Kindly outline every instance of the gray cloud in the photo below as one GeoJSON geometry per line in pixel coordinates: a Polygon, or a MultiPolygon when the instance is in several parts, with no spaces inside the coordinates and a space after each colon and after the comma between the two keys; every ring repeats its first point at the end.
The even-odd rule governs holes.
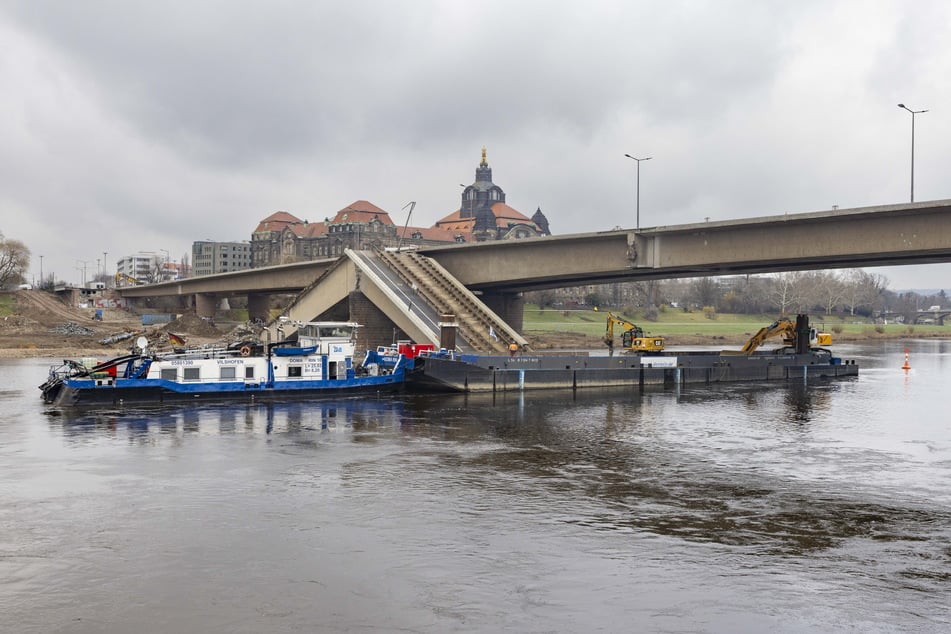
{"type": "Polygon", "coordinates": [[[196,239],[246,239],[259,219],[279,208],[316,221],[363,197],[398,215],[409,199],[418,203],[413,222],[428,223],[458,207],[459,183],[470,182],[483,144],[510,203],[527,214],[542,206],[557,233],[633,225],[634,167],[623,153],[654,156],[642,168],[641,211],[644,226],[894,202],[907,198],[908,122],[894,104],[904,100],[933,110],[919,129],[916,179],[919,199],[949,197],[942,188],[949,126],[942,112],[951,57],[944,43],[949,12],[942,3],[860,2],[596,2],[583,5],[542,2],[280,2],[6,2],[0,6],[0,81],[6,95],[0,230],[73,268],[82,251],[117,253],[167,248],[177,258],[196,239]],[[69,235],[51,235],[47,227],[72,223],[69,235]]]}

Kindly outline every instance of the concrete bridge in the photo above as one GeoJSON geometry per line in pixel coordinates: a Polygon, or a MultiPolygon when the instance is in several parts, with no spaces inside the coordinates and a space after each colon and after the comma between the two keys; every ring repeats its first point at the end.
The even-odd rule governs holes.
{"type": "MultiPolygon", "coordinates": [[[[408,338],[436,343],[435,326],[422,329],[417,316],[408,315],[403,301],[385,300],[387,287],[392,293],[425,290],[435,303],[444,300],[429,286],[444,286],[447,278],[482,302],[486,319],[468,328],[473,341],[479,328],[511,338],[521,330],[521,291],[615,282],[799,270],[951,262],[951,200],[779,215],[747,219],[613,231],[425,248],[412,252],[418,267],[421,261],[435,263],[441,272],[411,279],[407,267],[391,261],[381,266],[389,271],[382,279],[378,273],[386,253],[364,256],[354,252],[341,259],[316,261],[119,289],[124,297],[192,296],[200,316],[212,316],[219,297],[247,293],[250,315],[265,318],[270,293],[302,293],[289,311],[288,319],[305,321],[327,314],[368,323],[385,323],[389,333],[378,341],[391,341],[394,327],[408,338]],[[380,314],[359,308],[354,292],[367,299],[380,314]]],[[[430,306],[434,313],[449,314],[449,306],[430,306]]],[[[472,341],[470,348],[484,351],[491,345],[472,341]]],[[[472,305],[458,307],[471,312],[472,305]]]]}
{"type": "Polygon", "coordinates": [[[947,318],[951,316],[951,308],[932,307],[928,309],[919,309],[915,311],[908,312],[894,311],[882,311],[877,314],[878,317],[894,321],[896,320],[911,325],[925,324],[932,323],[943,326],[947,318]]]}

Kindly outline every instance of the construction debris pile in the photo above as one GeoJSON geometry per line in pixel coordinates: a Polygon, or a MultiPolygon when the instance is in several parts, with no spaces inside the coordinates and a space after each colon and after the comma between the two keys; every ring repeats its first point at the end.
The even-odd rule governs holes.
{"type": "Polygon", "coordinates": [[[137,333],[135,332],[122,332],[99,340],[100,345],[112,345],[121,341],[123,341],[132,337],[137,333]]]}
{"type": "Polygon", "coordinates": [[[82,326],[73,321],[69,321],[65,323],[51,328],[48,331],[53,334],[72,336],[88,336],[94,334],[93,330],[84,326],[82,326]]]}
{"type": "Polygon", "coordinates": [[[203,337],[214,337],[222,334],[211,320],[202,318],[192,313],[186,313],[165,325],[164,330],[168,332],[180,333],[181,332],[203,337]]]}

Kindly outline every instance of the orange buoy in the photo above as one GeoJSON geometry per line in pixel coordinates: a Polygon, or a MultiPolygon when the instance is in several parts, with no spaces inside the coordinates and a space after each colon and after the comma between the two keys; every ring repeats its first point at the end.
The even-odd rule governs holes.
{"type": "Polygon", "coordinates": [[[906,370],[910,370],[911,368],[909,361],[909,353],[908,348],[905,348],[905,353],[904,362],[902,366],[901,365],[901,369],[906,370]]]}

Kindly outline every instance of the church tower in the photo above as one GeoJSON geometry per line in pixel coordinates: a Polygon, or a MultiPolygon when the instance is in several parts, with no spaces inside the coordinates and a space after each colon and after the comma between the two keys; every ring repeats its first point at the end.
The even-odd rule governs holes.
{"type": "Polygon", "coordinates": [[[475,176],[475,182],[464,189],[460,209],[460,218],[474,218],[473,234],[483,235],[495,229],[495,216],[492,211],[492,205],[499,202],[505,203],[505,194],[503,190],[492,182],[492,171],[487,162],[485,146],[483,147],[481,161],[476,169],[475,176]]]}
{"type": "Polygon", "coordinates": [[[541,211],[539,206],[536,211],[530,219],[538,226],[541,231],[542,235],[551,235],[548,219],[541,211]]]}

